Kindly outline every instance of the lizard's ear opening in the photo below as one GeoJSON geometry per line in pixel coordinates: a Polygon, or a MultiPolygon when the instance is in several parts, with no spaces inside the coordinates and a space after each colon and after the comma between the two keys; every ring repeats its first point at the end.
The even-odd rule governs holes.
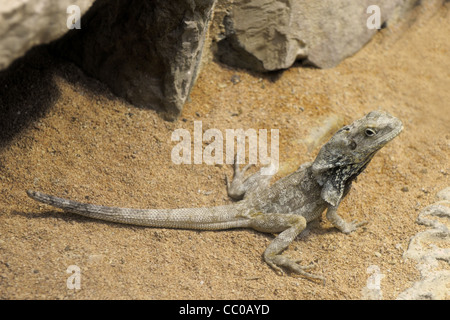
{"type": "Polygon", "coordinates": [[[334,186],[333,185],[330,180],[327,180],[324,185],[322,189],[321,195],[322,199],[333,206],[336,206],[340,201],[343,195],[343,187],[341,190],[334,186]]]}

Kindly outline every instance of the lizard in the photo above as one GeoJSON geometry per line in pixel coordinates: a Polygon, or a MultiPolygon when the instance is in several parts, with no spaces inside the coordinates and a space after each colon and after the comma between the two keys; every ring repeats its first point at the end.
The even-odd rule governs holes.
{"type": "Polygon", "coordinates": [[[331,224],[345,234],[351,233],[367,222],[345,221],[337,212],[339,205],[350,190],[352,183],[367,166],[377,151],[398,135],[403,130],[403,124],[399,119],[383,111],[372,111],[360,119],[339,129],[319,151],[314,161],[303,164],[294,172],[270,184],[274,171],[262,174],[262,169],[246,178],[245,173],[251,165],[246,165],[241,169],[235,160],[232,182],[226,182],[228,195],[237,201],[231,204],[206,208],[142,209],[122,208],[83,203],[61,198],[36,191],[28,190],[27,195],[36,200],[67,211],[91,218],[127,224],[153,227],[204,230],[221,230],[235,228],[249,228],[260,232],[278,234],[269,244],[262,255],[267,264],[281,274],[286,270],[313,280],[325,280],[320,276],[307,272],[313,265],[300,266],[299,260],[293,260],[282,253],[306,227],[308,223],[319,218],[326,209],[326,217],[331,224]]]}

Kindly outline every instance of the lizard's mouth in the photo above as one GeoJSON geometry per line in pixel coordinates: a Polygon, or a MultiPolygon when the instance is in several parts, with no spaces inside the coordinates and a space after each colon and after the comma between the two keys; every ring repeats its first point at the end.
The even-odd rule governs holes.
{"type": "Polygon", "coordinates": [[[384,137],[385,143],[387,143],[393,139],[400,134],[403,129],[403,125],[401,121],[398,119],[397,118],[395,129],[393,130],[384,137]]]}

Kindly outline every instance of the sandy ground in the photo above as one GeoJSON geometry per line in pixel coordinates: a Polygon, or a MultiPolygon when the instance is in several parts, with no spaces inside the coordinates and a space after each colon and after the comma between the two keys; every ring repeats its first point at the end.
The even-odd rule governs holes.
{"type": "Polygon", "coordinates": [[[0,78],[0,126],[0,299],[360,299],[369,275],[368,268],[375,264],[383,275],[381,287],[384,299],[393,299],[420,277],[413,262],[402,258],[411,237],[424,228],[414,223],[419,210],[435,201],[435,193],[449,185],[450,99],[450,18],[448,5],[435,14],[418,20],[408,29],[384,29],[362,50],[333,69],[321,70],[297,66],[281,73],[263,75],[232,69],[213,61],[204,67],[178,122],[166,122],[154,111],[135,107],[113,96],[105,86],[86,76],[72,64],[54,59],[40,50],[17,63],[13,72],[4,72],[0,78]],[[340,207],[340,214],[347,219],[369,220],[368,225],[348,236],[338,232],[324,219],[299,237],[284,254],[302,259],[303,264],[316,263],[313,272],[328,279],[324,285],[291,275],[279,276],[262,260],[262,253],[274,236],[249,230],[204,232],[133,227],[91,220],[38,204],[26,196],[25,190],[33,189],[77,200],[106,205],[149,208],[166,208],[221,205],[232,202],[226,195],[224,176],[232,173],[230,166],[178,165],[171,162],[172,132],[179,127],[193,132],[194,121],[202,120],[204,129],[216,128],[224,132],[228,128],[280,129],[280,166],[277,178],[295,170],[301,163],[313,160],[320,146],[310,142],[324,126],[331,129],[360,117],[373,109],[382,109],[400,118],[404,124],[404,132],[376,155],[340,207]],[[81,273],[81,290],[67,289],[68,268],[77,265],[81,273]]]}

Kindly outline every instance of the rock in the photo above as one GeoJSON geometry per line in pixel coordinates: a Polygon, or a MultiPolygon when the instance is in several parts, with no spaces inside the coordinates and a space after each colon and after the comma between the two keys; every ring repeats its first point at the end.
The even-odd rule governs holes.
{"type": "Polygon", "coordinates": [[[0,8],[0,70],[7,68],[13,61],[23,55],[31,48],[36,45],[47,43],[58,38],[69,31],[67,24],[67,20],[69,16],[67,9],[70,5],[75,4],[80,8],[80,14],[85,13],[94,1],[92,0],[61,0],[57,1],[49,0],[23,0],[19,1],[2,1],[0,8]]]}
{"type": "Polygon", "coordinates": [[[233,84],[237,84],[242,81],[241,80],[240,76],[235,74],[235,75],[232,76],[230,80],[233,84]]]}
{"type": "Polygon", "coordinates": [[[450,201],[450,187],[448,187],[444,189],[437,193],[436,198],[439,200],[445,200],[450,201]]]}
{"type": "MultiPolygon", "coordinates": [[[[417,223],[427,226],[431,228],[416,234],[411,240],[407,250],[404,255],[405,258],[414,259],[417,263],[417,267],[422,277],[409,288],[402,292],[397,298],[398,300],[413,299],[427,300],[431,299],[435,300],[450,299],[450,230],[450,201],[446,200],[442,200],[423,209],[418,216],[417,223]]],[[[437,194],[447,190],[448,193],[449,187],[437,194]]]]}
{"type": "Polygon", "coordinates": [[[107,84],[115,94],[126,99],[134,105],[163,111],[168,119],[173,119],[178,116],[188,96],[199,69],[205,37],[215,0],[181,0],[167,1],[163,0],[145,1],[135,0],[131,1],[123,0],[114,1],[97,0],[81,20],[82,30],[72,30],[53,46],[60,55],[70,58],[88,74],[107,84]]]}
{"type": "Polygon", "coordinates": [[[380,24],[384,24],[392,18],[397,18],[399,13],[403,12],[417,2],[416,0],[345,0],[341,1],[327,0],[322,1],[296,0],[235,0],[231,8],[230,14],[225,17],[224,24],[226,31],[226,38],[218,43],[218,55],[223,62],[240,67],[248,68],[259,71],[270,71],[289,68],[295,61],[301,59],[320,68],[329,68],[335,66],[345,58],[354,54],[366,44],[378,30],[367,28],[367,21],[373,12],[367,13],[367,8],[371,5],[378,5],[380,9],[380,24]]]}
{"type": "MultiPolygon", "coordinates": [[[[199,72],[204,50],[206,58],[212,55],[208,47],[226,63],[259,71],[270,71],[288,68],[297,60],[323,68],[332,67],[361,48],[377,31],[367,27],[367,20],[374,13],[367,13],[368,5],[379,5],[381,12],[381,23],[390,22],[405,14],[418,0],[325,0],[321,1],[295,0],[175,0],[171,1],[157,0],[148,1],[126,0],[109,1],[105,0],[52,1],[48,0],[22,0],[18,1],[7,1],[0,9],[0,69],[5,68],[34,45],[48,42],[65,34],[51,45],[54,52],[75,62],[83,71],[108,85],[116,95],[125,99],[134,105],[163,111],[168,119],[174,119],[179,115],[199,72]],[[79,5],[81,14],[86,11],[81,20],[81,29],[68,30],[67,23],[70,16],[66,11],[71,4],[79,5]],[[214,8],[214,21],[210,23],[214,8]]],[[[236,85],[241,80],[235,77],[230,80],[236,85]]],[[[445,0],[432,0],[438,4],[445,0]]]]}

